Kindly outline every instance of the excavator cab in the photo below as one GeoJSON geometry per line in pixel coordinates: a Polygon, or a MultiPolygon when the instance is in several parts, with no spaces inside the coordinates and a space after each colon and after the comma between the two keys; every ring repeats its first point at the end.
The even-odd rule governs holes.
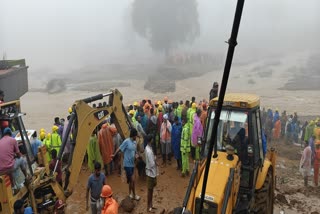
{"type": "MultiPolygon", "coordinates": [[[[249,94],[235,94],[226,94],[224,100],[217,131],[217,137],[214,142],[216,144],[213,152],[208,175],[208,183],[206,187],[205,200],[203,206],[202,213],[272,213],[273,207],[274,173],[275,155],[273,150],[268,155],[264,155],[262,137],[262,129],[260,117],[260,100],[258,96],[249,94]]],[[[193,213],[198,213],[201,205],[201,194],[204,176],[204,167],[206,163],[206,158],[208,154],[208,148],[212,139],[212,130],[217,106],[218,98],[214,98],[210,103],[208,113],[207,123],[202,146],[201,161],[196,166],[191,177],[185,200],[185,209],[189,210],[193,213]]]]}
{"type": "MultiPolygon", "coordinates": [[[[233,153],[238,156],[239,160],[241,163],[241,173],[240,192],[251,192],[258,174],[258,169],[260,169],[263,163],[264,157],[262,139],[262,129],[260,115],[259,99],[256,95],[242,94],[226,94],[224,105],[221,112],[219,126],[218,124],[217,140],[216,142],[218,151],[233,153]]],[[[214,115],[215,117],[215,110],[217,106],[217,97],[211,103],[209,125],[206,133],[208,133],[207,138],[207,144],[208,146],[211,139],[210,127],[212,130],[214,115]]]]}
{"type": "MultiPolygon", "coordinates": [[[[12,129],[14,137],[19,138],[18,143],[19,149],[22,155],[23,156],[19,158],[24,158],[27,163],[27,173],[33,177],[34,169],[38,166],[33,155],[29,138],[29,134],[26,130],[22,118],[25,114],[20,112],[20,104],[19,100],[0,104],[0,114],[1,134],[5,127],[9,127],[12,129]]],[[[14,202],[18,199],[25,199],[25,202],[29,204],[30,200],[27,187],[23,184],[25,179],[23,174],[20,170],[16,170],[15,175],[14,184],[11,183],[8,175],[4,173],[0,174],[0,213],[12,213],[13,207],[14,202]],[[20,189],[15,195],[12,190],[12,189],[13,185],[20,189]]]]}

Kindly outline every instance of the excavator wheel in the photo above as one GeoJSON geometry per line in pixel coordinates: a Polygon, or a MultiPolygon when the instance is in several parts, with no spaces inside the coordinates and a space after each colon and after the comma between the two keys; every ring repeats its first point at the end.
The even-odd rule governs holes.
{"type": "Polygon", "coordinates": [[[273,214],[274,197],[273,186],[273,181],[272,171],[271,167],[268,171],[265,181],[261,189],[255,191],[255,202],[252,209],[253,213],[273,214]]]}

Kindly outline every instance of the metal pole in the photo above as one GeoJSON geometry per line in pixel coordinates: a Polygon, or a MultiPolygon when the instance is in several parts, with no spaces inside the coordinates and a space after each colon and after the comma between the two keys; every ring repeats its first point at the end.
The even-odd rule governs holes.
{"type": "MultiPolygon", "coordinates": [[[[33,176],[34,173],[32,167],[32,163],[30,157],[31,154],[33,158],[34,157],[32,151],[32,149],[30,152],[31,146],[30,141],[29,141],[27,132],[26,131],[23,122],[20,115],[17,117],[18,123],[18,128],[20,132],[22,143],[23,141],[23,148],[24,148],[26,152],[26,156],[28,167],[29,165],[30,174],[33,176]],[[28,144],[28,149],[27,147],[27,142],[28,144]]],[[[21,156],[20,158],[22,158],[21,156]]],[[[34,162],[34,159],[33,160],[34,162]]]]}
{"type": "Polygon", "coordinates": [[[217,132],[221,111],[226,90],[229,76],[230,70],[232,63],[235,46],[237,45],[237,37],[241,19],[242,12],[245,0],[238,0],[236,8],[234,20],[232,29],[231,36],[228,42],[229,46],[223,75],[218,101],[218,105],[215,111],[215,115],[214,122],[212,130],[212,136],[209,147],[204,175],[204,177],[201,195],[200,208],[199,213],[202,213],[203,205],[206,189],[209,171],[211,160],[211,155],[213,151],[213,145],[215,148],[213,157],[217,157],[217,146],[216,144],[217,132]]]}
{"type": "Polygon", "coordinates": [[[76,115],[74,111],[71,114],[70,118],[68,122],[68,126],[67,127],[66,132],[63,137],[62,141],[62,145],[61,145],[60,149],[55,166],[53,171],[53,175],[56,171],[56,169],[58,165],[59,161],[61,161],[63,153],[64,150],[68,140],[68,138],[70,134],[73,123],[76,117],[76,115]]]}

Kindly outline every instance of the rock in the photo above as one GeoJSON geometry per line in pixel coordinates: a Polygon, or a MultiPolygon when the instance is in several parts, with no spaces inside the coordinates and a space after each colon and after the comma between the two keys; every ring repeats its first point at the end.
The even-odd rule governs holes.
{"type": "Polygon", "coordinates": [[[277,194],[275,198],[280,204],[283,204],[288,205],[288,202],[286,198],[283,194],[277,194]]]}
{"type": "Polygon", "coordinates": [[[66,83],[64,79],[53,79],[49,80],[47,84],[46,89],[49,94],[59,93],[65,91],[66,89],[66,83]]]}
{"type": "Polygon", "coordinates": [[[125,212],[130,212],[128,213],[132,212],[135,206],[134,202],[131,200],[129,196],[126,197],[126,198],[121,201],[120,205],[125,212]]]}

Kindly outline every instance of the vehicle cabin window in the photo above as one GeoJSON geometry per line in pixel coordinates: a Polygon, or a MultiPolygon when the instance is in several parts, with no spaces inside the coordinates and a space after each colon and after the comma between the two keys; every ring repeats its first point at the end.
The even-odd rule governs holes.
{"type": "Polygon", "coordinates": [[[257,111],[256,114],[257,122],[258,136],[260,151],[260,158],[263,158],[264,157],[263,152],[262,137],[262,129],[261,124],[260,111],[257,111]]]}
{"type": "MultiPolygon", "coordinates": [[[[256,112],[253,112],[252,115],[252,122],[251,126],[252,130],[251,129],[252,137],[252,141],[248,142],[251,144],[253,144],[254,151],[254,162],[255,164],[259,161],[260,157],[260,148],[259,143],[260,145],[259,138],[261,141],[261,133],[259,136],[258,132],[258,128],[257,117],[256,112]]],[[[262,145],[262,140],[261,143],[262,145]]]]}
{"type": "MultiPolygon", "coordinates": [[[[246,112],[236,111],[230,111],[222,110],[220,117],[217,134],[217,147],[218,151],[225,151],[226,145],[232,145],[235,150],[235,154],[237,154],[241,161],[247,160],[247,133],[248,115],[246,112]]],[[[207,139],[205,151],[205,155],[207,152],[207,148],[210,142],[212,135],[212,130],[214,121],[215,113],[216,112],[212,111],[210,117],[208,129],[207,139]]]]}

